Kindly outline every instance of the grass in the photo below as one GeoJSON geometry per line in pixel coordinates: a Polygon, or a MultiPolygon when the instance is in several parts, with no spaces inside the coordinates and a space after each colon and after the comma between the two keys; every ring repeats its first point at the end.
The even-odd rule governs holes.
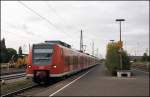
{"type": "Polygon", "coordinates": [[[7,83],[3,85],[2,84],[0,85],[1,89],[1,95],[7,94],[8,93],[13,92],[19,89],[27,87],[32,85],[36,83],[31,82],[33,81],[29,79],[24,79],[22,80],[17,80],[16,82],[12,83],[7,83]]]}

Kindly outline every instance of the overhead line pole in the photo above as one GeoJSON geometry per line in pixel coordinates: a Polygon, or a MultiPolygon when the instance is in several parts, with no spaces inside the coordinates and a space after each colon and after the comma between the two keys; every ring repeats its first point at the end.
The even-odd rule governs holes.
{"type": "Polygon", "coordinates": [[[83,51],[83,40],[82,29],[81,29],[80,42],[80,51],[83,51]]]}
{"type": "Polygon", "coordinates": [[[94,57],[94,42],[92,40],[92,54],[94,57]]]}

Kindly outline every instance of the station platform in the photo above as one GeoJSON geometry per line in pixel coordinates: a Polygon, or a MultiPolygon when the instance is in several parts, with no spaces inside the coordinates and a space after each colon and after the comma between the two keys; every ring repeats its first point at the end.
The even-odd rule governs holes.
{"type": "Polygon", "coordinates": [[[132,69],[133,76],[129,77],[114,77],[110,75],[104,65],[96,65],[96,66],[87,70],[71,76],[63,80],[49,86],[44,87],[40,87],[40,86],[33,89],[31,89],[20,94],[21,95],[28,95],[36,97],[54,97],[64,96],[62,97],[70,96],[68,97],[77,96],[90,96],[88,97],[95,96],[135,96],[133,97],[142,96],[147,96],[149,97],[149,73],[135,70],[132,69]]]}
{"type": "Polygon", "coordinates": [[[89,72],[81,78],[75,82],[71,84],[55,94],[54,96],[149,96],[149,74],[147,74],[140,72],[136,71],[132,71],[134,74],[135,75],[129,78],[127,77],[122,77],[120,78],[116,77],[112,77],[107,71],[104,65],[98,65],[93,68],[92,68],[90,72],[89,72]]]}

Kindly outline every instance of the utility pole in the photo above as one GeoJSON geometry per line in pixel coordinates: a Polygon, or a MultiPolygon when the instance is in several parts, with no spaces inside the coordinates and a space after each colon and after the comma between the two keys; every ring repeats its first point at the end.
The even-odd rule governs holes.
{"type": "Polygon", "coordinates": [[[81,32],[80,41],[80,51],[84,52],[83,51],[83,39],[82,30],[81,28],[81,32]]]}
{"type": "Polygon", "coordinates": [[[92,40],[92,54],[94,57],[94,42],[92,40]]]}
{"type": "Polygon", "coordinates": [[[30,42],[29,44],[29,53],[30,51],[30,42]]]}
{"type": "Polygon", "coordinates": [[[146,52],[148,56],[149,56],[148,50],[149,52],[148,48],[146,48],[146,52]]]}
{"type": "Polygon", "coordinates": [[[137,43],[137,50],[136,48],[137,52],[137,57],[139,55],[140,57],[139,50],[139,46],[140,48],[139,43],[138,41],[137,43]]]}
{"type": "MultiPolygon", "coordinates": [[[[117,23],[118,21],[120,25],[120,45],[122,45],[121,35],[121,22],[126,20],[124,19],[116,19],[117,23]]],[[[122,46],[121,46],[119,50],[120,56],[120,61],[121,71],[122,69],[122,54],[121,56],[122,50],[122,46]]]]}
{"type": "Polygon", "coordinates": [[[83,45],[83,52],[87,51],[86,50],[87,45],[83,45]]]}
{"type": "Polygon", "coordinates": [[[98,58],[98,47],[96,50],[96,55],[98,58]]]}

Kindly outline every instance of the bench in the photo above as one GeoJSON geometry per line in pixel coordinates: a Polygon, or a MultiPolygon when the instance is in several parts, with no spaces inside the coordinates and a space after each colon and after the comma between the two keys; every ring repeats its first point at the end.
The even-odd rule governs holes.
{"type": "Polygon", "coordinates": [[[119,70],[121,71],[117,71],[117,77],[131,77],[131,71],[127,70],[119,70]]]}

